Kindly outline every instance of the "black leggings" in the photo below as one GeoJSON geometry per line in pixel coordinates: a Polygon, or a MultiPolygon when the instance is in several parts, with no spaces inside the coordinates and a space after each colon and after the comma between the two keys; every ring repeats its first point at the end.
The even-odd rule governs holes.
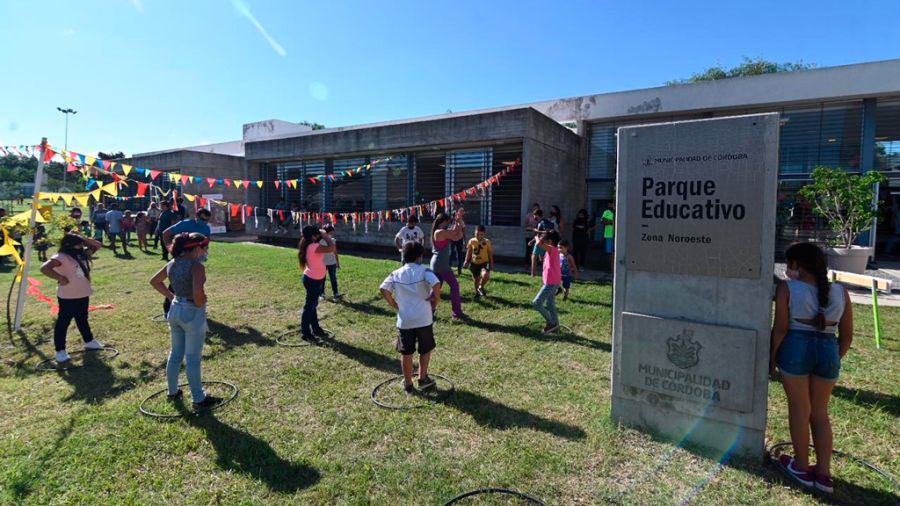
{"type": "Polygon", "coordinates": [[[589,241],[587,238],[573,238],[573,257],[579,270],[583,270],[586,260],[586,258],[589,241]]]}
{"type": "Polygon", "coordinates": [[[91,342],[94,338],[88,322],[89,302],[89,297],[77,299],[66,299],[58,298],[59,311],[54,330],[54,343],[56,351],[61,351],[66,349],[66,343],[67,331],[72,319],[74,319],[84,342],[91,342]]]}

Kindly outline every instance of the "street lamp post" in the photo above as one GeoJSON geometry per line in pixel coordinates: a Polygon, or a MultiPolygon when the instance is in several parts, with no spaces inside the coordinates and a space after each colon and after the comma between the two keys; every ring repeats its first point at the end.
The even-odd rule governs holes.
{"type": "MultiPolygon", "coordinates": [[[[69,114],[77,114],[77,111],[71,108],[64,108],[57,107],[57,110],[65,114],[66,119],[65,122],[65,132],[64,149],[67,151],[68,122],[69,114]]],[[[66,189],[66,183],[67,169],[64,169],[63,176],[63,188],[66,189]]]]}

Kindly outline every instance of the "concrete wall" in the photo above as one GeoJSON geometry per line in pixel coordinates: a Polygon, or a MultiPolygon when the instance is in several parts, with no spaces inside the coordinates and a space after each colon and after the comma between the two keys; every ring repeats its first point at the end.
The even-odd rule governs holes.
{"type": "Polygon", "coordinates": [[[530,117],[537,112],[526,108],[472,116],[446,118],[391,125],[383,127],[320,130],[286,138],[245,143],[245,155],[247,160],[252,161],[324,157],[340,157],[353,155],[395,151],[413,150],[419,148],[438,146],[483,144],[495,141],[521,138],[526,136],[530,117]]]}
{"type": "MultiPolygon", "coordinates": [[[[558,205],[561,209],[564,224],[563,237],[571,240],[571,224],[578,209],[584,206],[586,187],[584,183],[586,177],[585,168],[581,155],[582,151],[581,138],[545,116],[535,111],[530,118],[529,136],[525,140],[523,152],[523,190],[521,216],[531,211],[532,204],[536,202],[541,204],[545,217],[548,216],[552,205],[558,205]]],[[[524,219],[521,228],[524,237],[524,219]]]]}
{"type": "MultiPolygon", "coordinates": [[[[141,167],[191,175],[212,178],[247,179],[244,160],[240,157],[210,153],[182,150],[151,155],[137,156],[116,161],[141,167]]],[[[246,190],[242,187],[238,189],[233,186],[216,185],[212,188],[204,182],[198,186],[192,182],[185,186],[184,191],[191,194],[222,194],[225,201],[236,203],[244,203],[246,190]]]]}

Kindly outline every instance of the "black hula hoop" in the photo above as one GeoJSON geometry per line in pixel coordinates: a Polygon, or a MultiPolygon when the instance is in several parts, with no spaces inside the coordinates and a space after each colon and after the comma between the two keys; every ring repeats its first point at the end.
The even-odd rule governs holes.
{"type": "MultiPolygon", "coordinates": [[[[60,367],[58,363],[56,367],[48,367],[50,363],[55,361],[55,358],[49,358],[44,360],[35,366],[35,370],[43,372],[60,371],[70,370],[85,367],[84,364],[75,364],[70,360],[65,367],[60,367]]],[[[97,349],[81,350],[71,352],[70,355],[83,355],[107,351],[113,352],[109,359],[113,358],[119,355],[120,353],[117,349],[109,346],[97,349]]]]}
{"type": "MultiPolygon", "coordinates": [[[[854,462],[865,467],[879,475],[889,482],[895,490],[900,491],[900,482],[889,473],[867,461],[838,450],[832,450],[832,454],[854,462]]],[[[782,449],[786,447],[792,447],[792,443],[788,441],[774,444],[767,451],[767,460],[781,471],[784,476],[788,476],[787,471],[780,463],[779,458],[782,449]]],[[[789,478],[790,482],[796,484],[797,482],[789,478]]],[[[813,444],[808,447],[814,448],[813,444]]],[[[810,490],[807,487],[803,490],[810,490]]]]}
{"type": "MultiPolygon", "coordinates": [[[[378,400],[377,395],[382,388],[396,381],[403,381],[404,377],[400,375],[388,379],[377,385],[373,390],[370,397],[374,404],[382,408],[392,410],[408,410],[421,408],[427,406],[426,404],[411,406],[403,406],[387,404],[378,400]]],[[[443,392],[433,400],[443,400],[455,393],[455,383],[443,375],[435,374],[429,374],[430,377],[442,380],[450,385],[450,389],[443,392]]],[[[420,392],[416,391],[414,395],[422,396],[420,392]]]]}
{"type": "MultiPolygon", "coordinates": [[[[224,385],[231,388],[233,391],[231,395],[220,403],[210,408],[206,408],[198,410],[191,410],[174,414],[165,414],[152,412],[144,406],[147,402],[160,396],[168,393],[167,387],[161,390],[152,394],[144,399],[139,406],[140,413],[151,418],[167,420],[199,415],[217,410],[233,401],[239,394],[239,390],[237,386],[231,383],[224,381],[202,381],[201,385],[209,385],[213,384],[224,385]]],[[[179,389],[190,386],[186,383],[179,385],[179,389]]]]}
{"type": "Polygon", "coordinates": [[[548,504],[541,500],[527,494],[515,490],[503,488],[481,488],[461,494],[453,498],[444,504],[444,506],[450,506],[465,498],[476,495],[487,494],[502,494],[515,496],[526,500],[531,503],[543,506],[549,506],[548,504]]]}
{"type": "MultiPolygon", "coordinates": [[[[296,343],[286,342],[285,339],[292,335],[296,335],[296,331],[285,331],[278,334],[276,334],[274,339],[277,345],[288,347],[304,347],[317,345],[320,343],[315,343],[301,339],[300,342],[296,343]]],[[[331,341],[335,339],[335,332],[326,329],[322,329],[326,332],[327,336],[323,342],[319,337],[321,344],[328,344],[328,341],[331,341]]]]}
{"type": "Polygon", "coordinates": [[[161,313],[150,317],[151,320],[155,322],[165,322],[167,321],[165,313],[161,313]]]}

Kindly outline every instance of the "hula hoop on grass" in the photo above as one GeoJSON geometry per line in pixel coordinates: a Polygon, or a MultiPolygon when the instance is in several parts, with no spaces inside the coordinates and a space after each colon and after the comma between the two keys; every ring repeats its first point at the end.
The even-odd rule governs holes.
{"type": "Polygon", "coordinates": [[[151,320],[155,322],[163,322],[167,321],[164,313],[160,313],[150,317],[151,320]]]}
{"type": "MultiPolygon", "coordinates": [[[[388,379],[377,385],[373,390],[370,397],[374,404],[381,408],[393,410],[408,410],[421,408],[427,406],[427,404],[423,404],[411,406],[405,406],[390,404],[383,402],[378,399],[378,393],[385,387],[393,383],[404,380],[404,376],[400,375],[388,379]]],[[[427,399],[436,401],[445,399],[455,393],[455,384],[445,376],[437,374],[428,374],[431,377],[449,384],[450,388],[442,391],[438,390],[438,395],[431,397],[427,395],[427,392],[423,392],[416,390],[413,395],[427,399]]]]}
{"type": "MultiPolygon", "coordinates": [[[[86,366],[83,363],[77,364],[70,360],[61,364],[57,363],[54,358],[49,358],[44,360],[35,366],[35,370],[43,372],[58,371],[63,371],[81,368],[86,366]],[[56,363],[55,367],[50,366],[51,363],[56,363]]],[[[120,353],[117,349],[109,346],[94,350],[80,350],[71,352],[70,355],[85,355],[102,352],[113,352],[108,358],[110,359],[119,355],[120,353]]]]}
{"type": "Polygon", "coordinates": [[[327,336],[324,341],[319,337],[320,343],[316,343],[298,338],[298,342],[291,342],[288,338],[297,336],[297,331],[285,331],[275,335],[275,341],[277,345],[288,347],[303,347],[312,346],[320,344],[327,345],[329,341],[333,341],[335,338],[335,333],[327,329],[322,329],[326,331],[327,336]]]}
{"type": "Polygon", "coordinates": [[[515,496],[537,505],[542,506],[550,506],[541,500],[522,492],[510,489],[502,488],[481,488],[461,494],[453,498],[444,504],[444,506],[450,506],[465,498],[477,495],[488,494],[499,494],[515,496]]]}
{"type": "MultiPolygon", "coordinates": [[[[787,481],[795,485],[800,485],[802,489],[824,497],[832,498],[831,494],[824,494],[812,488],[802,486],[799,482],[795,480],[787,470],[780,462],[780,457],[784,449],[792,447],[792,442],[780,442],[767,449],[767,460],[780,471],[787,481]]],[[[846,459],[862,466],[879,475],[891,484],[894,490],[900,491],[900,482],[888,472],[867,461],[838,450],[832,450],[833,455],[846,459]]],[[[809,448],[815,448],[811,444],[809,448]]]]}
{"type": "MultiPolygon", "coordinates": [[[[140,413],[151,418],[170,420],[190,416],[195,416],[217,410],[233,401],[239,394],[239,390],[237,386],[231,383],[224,381],[202,381],[202,385],[223,385],[230,388],[232,391],[228,397],[224,398],[222,402],[210,408],[195,410],[188,410],[174,414],[157,413],[144,406],[149,402],[168,393],[168,389],[166,388],[152,394],[144,399],[139,406],[140,413]]],[[[179,385],[179,388],[190,386],[186,383],[179,385]]]]}

